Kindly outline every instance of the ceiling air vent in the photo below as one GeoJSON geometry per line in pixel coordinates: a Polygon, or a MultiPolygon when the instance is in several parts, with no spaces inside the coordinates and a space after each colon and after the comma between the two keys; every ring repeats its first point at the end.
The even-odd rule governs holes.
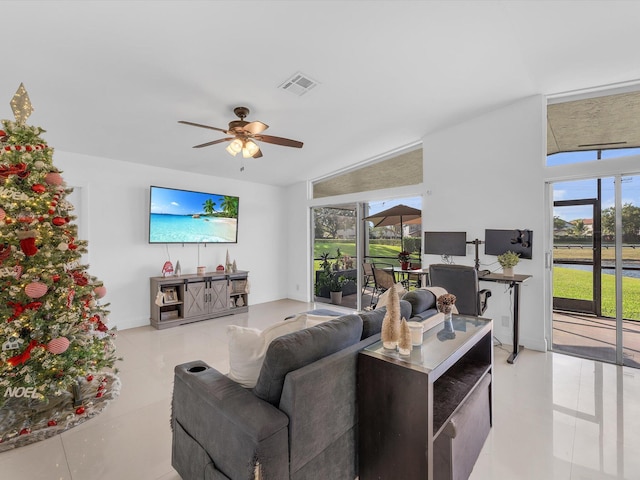
{"type": "Polygon", "coordinates": [[[318,83],[302,73],[298,72],[281,84],[278,88],[294,94],[298,96],[301,96],[313,89],[318,83]]]}

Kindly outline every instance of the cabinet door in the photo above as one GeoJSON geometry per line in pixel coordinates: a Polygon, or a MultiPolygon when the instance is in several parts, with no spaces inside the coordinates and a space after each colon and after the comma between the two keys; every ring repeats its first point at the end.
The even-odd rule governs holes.
{"type": "Polygon", "coordinates": [[[211,281],[209,285],[207,297],[208,307],[208,313],[229,309],[229,303],[228,284],[226,279],[224,280],[211,281]]]}
{"type": "Polygon", "coordinates": [[[190,282],[185,285],[184,298],[184,317],[187,318],[206,314],[208,305],[205,301],[205,281],[192,283],[190,282]]]}

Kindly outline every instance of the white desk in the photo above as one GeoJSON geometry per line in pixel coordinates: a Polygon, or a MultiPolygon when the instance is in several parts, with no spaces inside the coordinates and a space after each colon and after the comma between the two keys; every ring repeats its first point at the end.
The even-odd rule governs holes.
{"type": "Polygon", "coordinates": [[[517,358],[520,349],[519,342],[519,299],[520,287],[522,283],[531,278],[531,275],[523,275],[515,274],[512,276],[506,276],[500,273],[490,273],[490,274],[479,276],[479,281],[486,281],[490,282],[508,284],[510,289],[512,288],[514,293],[513,312],[513,351],[507,360],[509,364],[513,364],[517,358]]]}

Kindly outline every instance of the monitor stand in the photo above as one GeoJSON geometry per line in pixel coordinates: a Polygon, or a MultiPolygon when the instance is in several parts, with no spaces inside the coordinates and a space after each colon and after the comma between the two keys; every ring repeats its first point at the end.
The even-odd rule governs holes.
{"type": "Polygon", "coordinates": [[[479,245],[484,243],[484,242],[476,238],[475,240],[465,243],[475,245],[475,267],[476,271],[479,271],[480,264],[479,257],[479,245]]]}

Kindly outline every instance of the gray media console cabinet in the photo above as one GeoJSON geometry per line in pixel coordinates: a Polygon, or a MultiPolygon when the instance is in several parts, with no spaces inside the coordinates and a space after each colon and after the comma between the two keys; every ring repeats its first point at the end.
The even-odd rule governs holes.
{"type": "Polygon", "coordinates": [[[453,319],[439,324],[424,332],[422,345],[413,347],[410,356],[404,357],[393,351],[385,350],[380,341],[365,349],[358,355],[359,459],[359,480],[394,480],[398,479],[461,480],[468,478],[490,430],[492,421],[491,376],[493,361],[492,336],[492,321],[476,317],[453,315],[453,319]]]}
{"type": "Polygon", "coordinates": [[[150,277],[150,322],[156,328],[161,329],[222,316],[248,311],[248,271],[239,271],[231,273],[221,273],[213,272],[202,275],[186,275],[166,277],[150,277]],[[158,304],[158,291],[161,295],[161,305],[158,304]]]}

